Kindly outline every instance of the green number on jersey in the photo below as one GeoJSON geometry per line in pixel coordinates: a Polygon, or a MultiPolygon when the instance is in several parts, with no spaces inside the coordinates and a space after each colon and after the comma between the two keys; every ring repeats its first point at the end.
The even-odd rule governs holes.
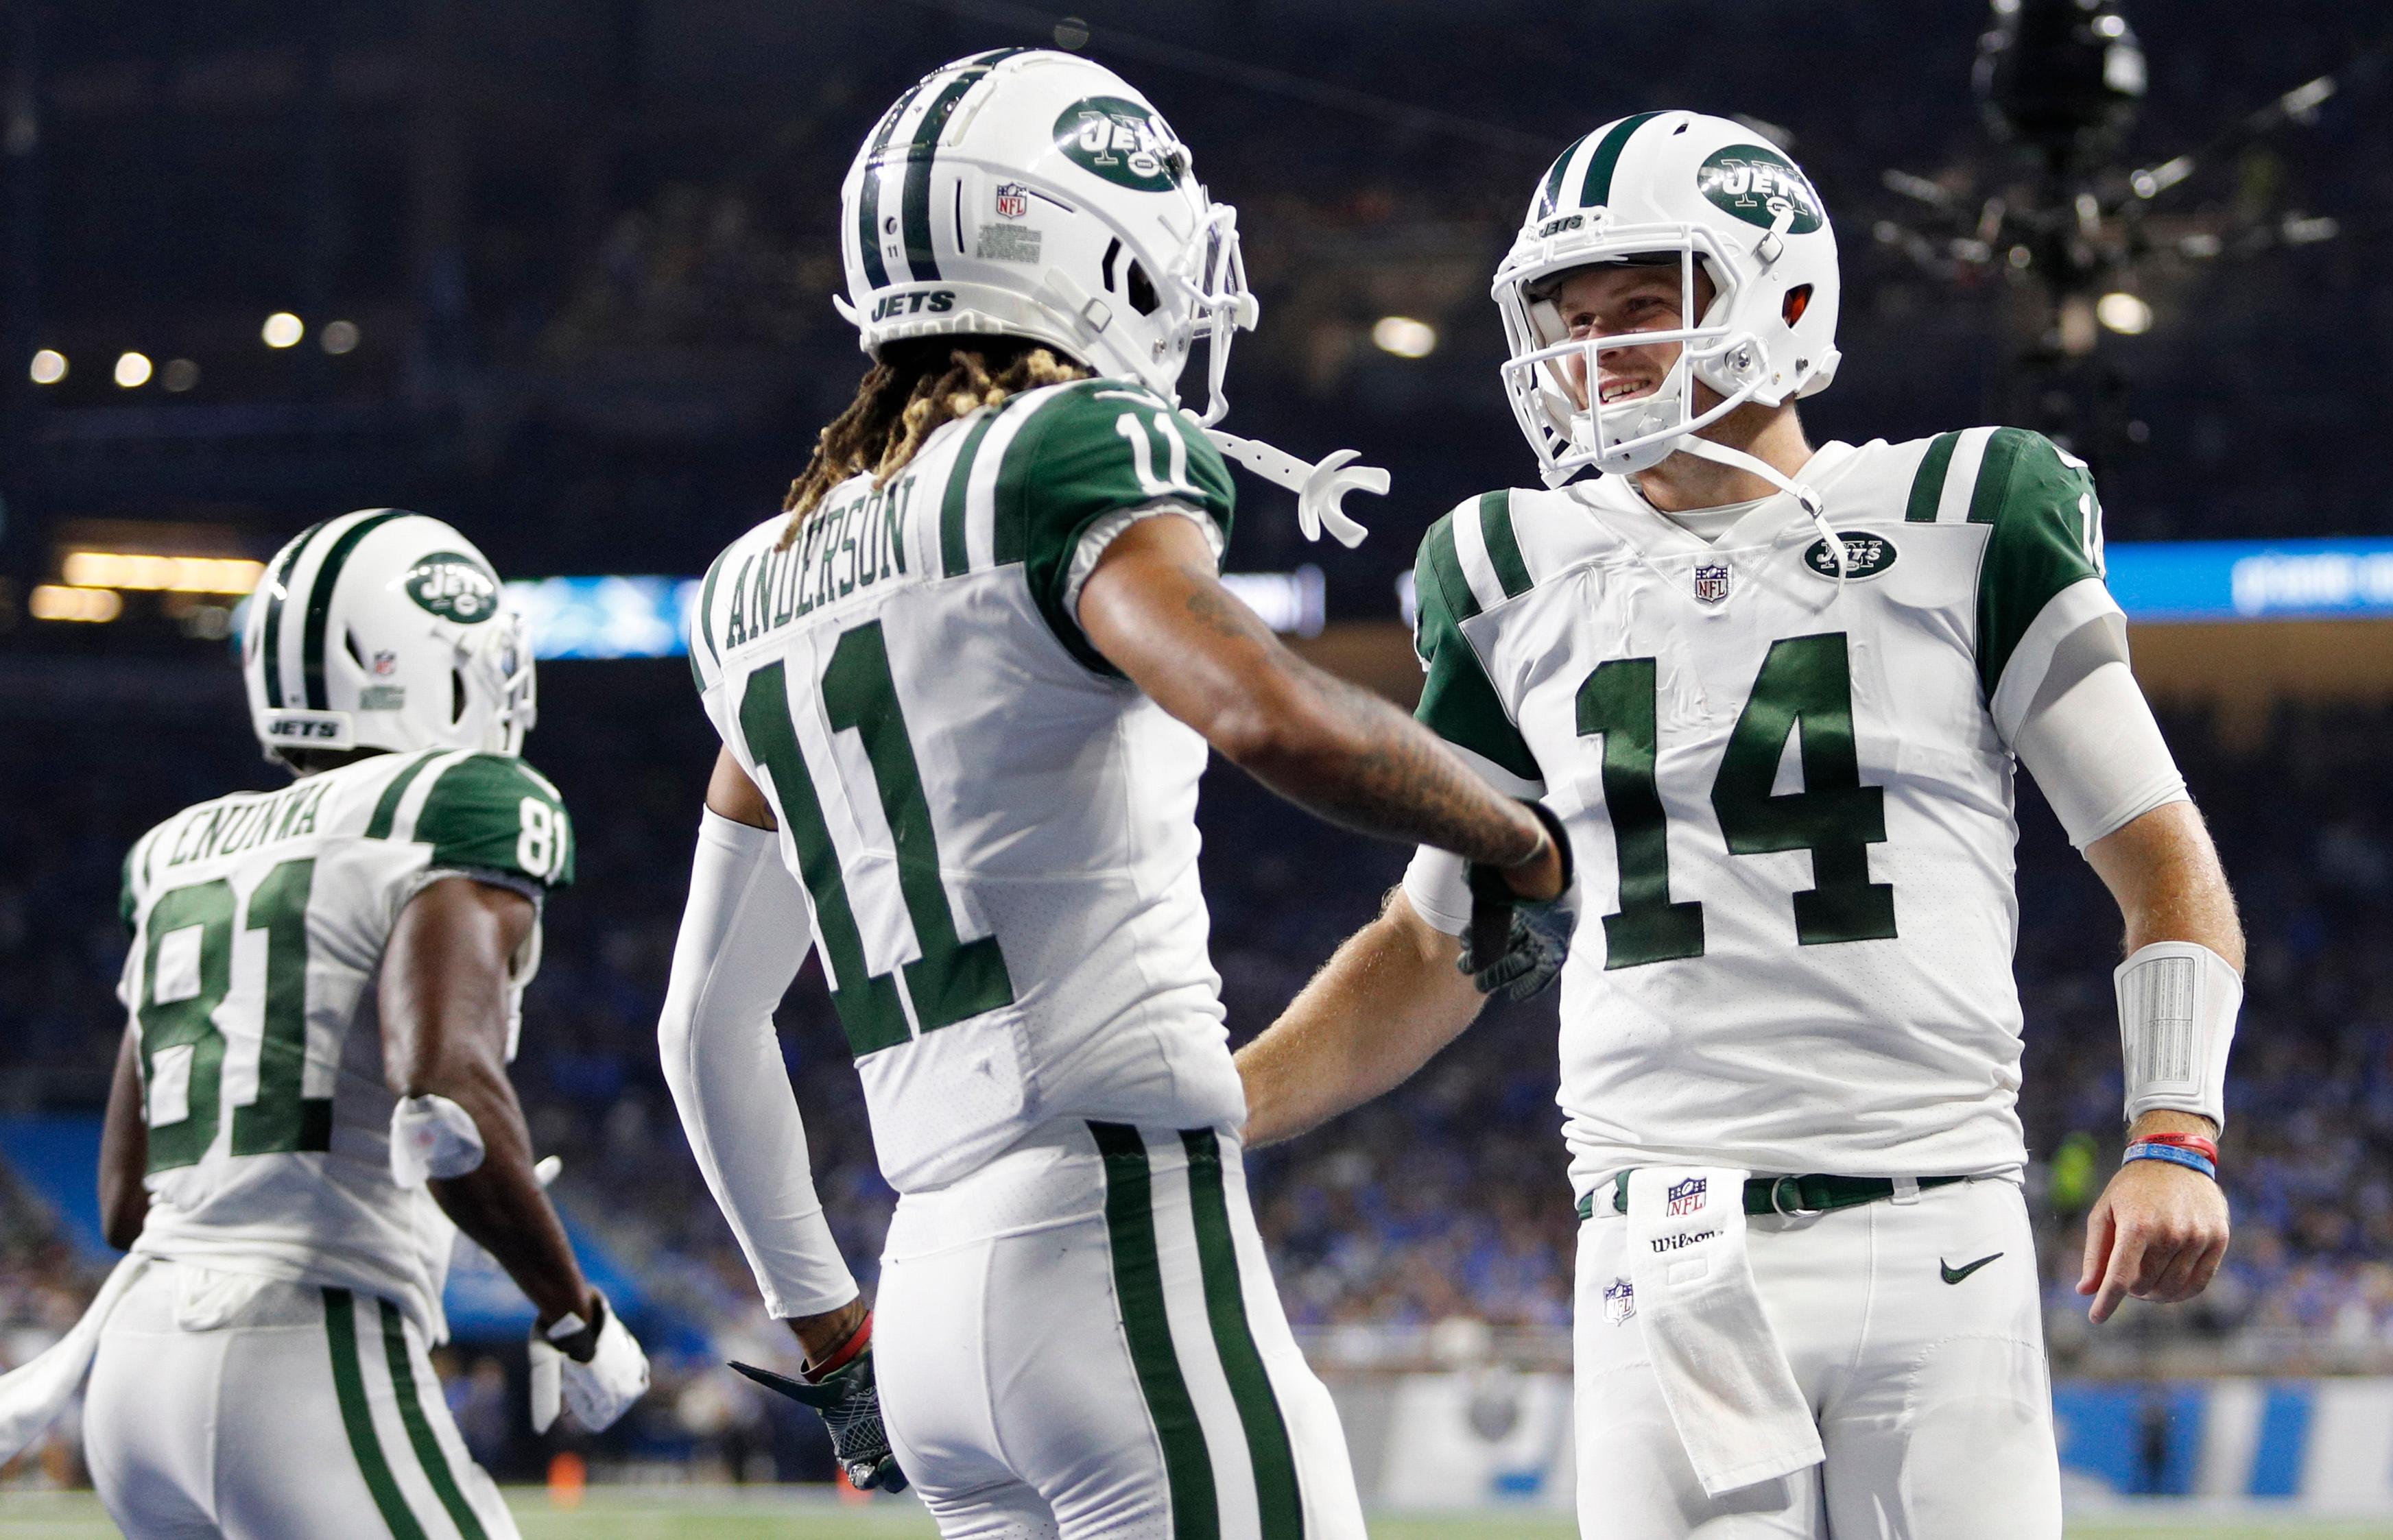
{"type": "MultiPolygon", "coordinates": [[[[1712,790],[1712,803],[1730,851],[1740,855],[1805,848],[1812,854],[1814,887],[1792,894],[1798,943],[1806,946],[1896,936],[1892,886],[1868,880],[1866,846],[1886,840],[1882,788],[1861,785],[1853,731],[1849,656],[1845,633],[1824,633],[1774,642],[1733,731],[1712,790]],[[1772,789],[1788,737],[1798,731],[1804,790],[1773,795],[1772,789]]],[[[1657,671],[1654,659],[1608,659],[1589,674],[1577,694],[1577,733],[1605,737],[1602,780],[1620,875],[1620,909],[1605,919],[1608,970],[1705,954],[1701,903],[1670,901],[1665,814],[1655,787],[1657,671]]]]}
{"type": "Polygon", "coordinates": [[[1576,698],[1576,726],[1580,736],[1603,735],[1602,781],[1605,805],[1614,829],[1620,879],[1620,910],[1604,918],[1607,970],[1704,955],[1705,940],[1702,907],[1698,902],[1670,902],[1666,816],[1655,788],[1656,730],[1656,668],[1654,659],[1612,659],[1599,666],[1581,685],[1576,698]]]}
{"type": "MultiPolygon", "coordinates": [[[[820,685],[822,699],[832,732],[857,731],[872,770],[875,791],[896,845],[897,882],[922,956],[903,967],[921,1030],[931,1031],[1010,1004],[1015,997],[997,937],[961,941],[945,886],[930,809],[892,676],[882,625],[875,620],[841,635],[820,685]]],[[[828,959],[839,985],[831,996],[854,1054],[859,1056],[909,1040],[909,1029],[892,976],[870,973],[839,859],[790,716],[785,666],[777,660],[749,676],[739,719],[751,753],[772,773],[774,797],[793,841],[828,959]]]]}
{"type": "MultiPolygon", "coordinates": [[[[225,1038],[213,1018],[233,989],[235,903],[230,883],[217,880],[167,891],[152,905],[148,920],[144,998],[137,1011],[144,1081],[149,1100],[148,1169],[152,1173],[195,1164],[203,1158],[219,1128],[225,1038]],[[184,1116],[162,1123],[155,1120],[178,1092],[184,1116]],[[179,1062],[169,1058],[163,1077],[159,1059],[177,1049],[189,1051],[179,1062]],[[171,980],[160,977],[162,956],[174,965],[171,980]],[[161,985],[175,991],[162,999],[161,985]]],[[[316,862],[307,857],[274,867],[250,896],[242,930],[267,932],[256,1099],[233,1109],[231,1155],[284,1154],[330,1148],[331,1101],[302,1096],[306,1045],[307,908],[316,862]]]]}

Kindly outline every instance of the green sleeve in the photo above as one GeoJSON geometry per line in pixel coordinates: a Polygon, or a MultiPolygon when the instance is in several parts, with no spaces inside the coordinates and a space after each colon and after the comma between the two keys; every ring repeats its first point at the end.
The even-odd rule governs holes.
{"type": "Polygon", "coordinates": [[[1991,436],[1972,498],[1969,521],[1993,525],[1980,569],[1977,596],[1977,656],[1982,687],[1991,700],[2017,647],[2041,612],[2062,591],[2088,579],[2101,579],[2099,507],[2087,469],[2037,433],[2005,427],[1991,436]]]}
{"type": "Polygon", "coordinates": [[[1118,672],[1092,646],[1063,604],[1072,556],[1091,525],[1111,514],[1160,502],[1178,502],[1198,512],[1216,527],[1225,546],[1233,524],[1234,494],[1229,470],[1210,438],[1178,410],[1146,390],[1110,379],[1066,385],[1041,404],[1006,451],[995,490],[995,556],[1000,563],[1021,560],[1040,612],[1060,642],[1084,665],[1107,675],[1118,672]]]}
{"type": "Polygon", "coordinates": [[[450,764],[430,790],[415,826],[415,840],[434,847],[430,865],[490,870],[523,878],[546,889],[567,886],[573,879],[577,843],[565,808],[554,787],[519,759],[500,754],[477,754],[450,764]]]}
{"type": "Polygon", "coordinates": [[[1527,780],[1542,781],[1544,775],[1503,704],[1460,622],[1478,614],[1478,607],[1456,559],[1450,514],[1434,523],[1422,543],[1415,568],[1416,606],[1415,646],[1427,675],[1416,716],[1441,737],[1527,780]]]}

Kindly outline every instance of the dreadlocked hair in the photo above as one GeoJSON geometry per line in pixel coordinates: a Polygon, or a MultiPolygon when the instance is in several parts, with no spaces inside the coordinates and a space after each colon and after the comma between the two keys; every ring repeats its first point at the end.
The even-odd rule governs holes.
{"type": "Polygon", "coordinates": [[[876,489],[886,486],[910,461],[929,436],[942,424],[984,407],[995,408],[1014,395],[1047,385],[1090,377],[1090,371],[1042,346],[1021,339],[989,337],[957,347],[949,338],[890,344],[862,379],[853,402],[819,433],[814,456],[784,497],[783,511],[791,516],[777,548],[786,550],[792,544],[808,516],[830,490],[858,474],[872,473],[876,489]]]}

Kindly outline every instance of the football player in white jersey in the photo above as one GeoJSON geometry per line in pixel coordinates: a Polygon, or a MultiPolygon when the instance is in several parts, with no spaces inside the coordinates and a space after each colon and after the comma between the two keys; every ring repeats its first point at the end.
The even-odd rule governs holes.
{"type": "MultiPolygon", "coordinates": [[[[1671,111],[1623,118],[1580,139],[1551,166],[1494,286],[1513,354],[1502,378],[1547,485],[1474,498],[1432,528],[1416,569],[1423,719],[1505,790],[1543,800],[1570,830],[1584,897],[1568,958],[1533,927],[1482,980],[1562,981],[1561,1100],[1578,1207],[1576,1424],[1581,1533],[1594,1540],[1735,1535],[2053,1537],[2061,1525],[2035,1261],[2022,1194],[2012,761],[2023,762],[2123,909],[2127,959],[2117,972],[2131,1147],[2091,1218],[2082,1286],[2099,1323],[2123,1298],[2179,1300],[2204,1287],[2226,1247],[2228,1209],[2214,1179],[2225,1060],[2241,997],[2242,933],[2212,846],[2126,663],[2123,617],[2103,585],[2099,512],[2086,467],[2034,433],[1978,427],[1910,443],[1810,446],[1794,404],[1836,371],[1837,250],[1819,196],[1786,156],[1738,123],[1671,111]]],[[[1288,1137],[1398,1083],[1473,1020],[1482,997],[1454,965],[1471,920],[1470,882],[1447,855],[1423,850],[1380,919],[1354,936],[1240,1062],[1255,1144],[1288,1137]]]]}
{"type": "MultiPolygon", "coordinates": [[[[1210,959],[1193,811],[1209,746],[1324,817],[1462,853],[1496,889],[1550,898],[1567,884],[1557,825],[1488,786],[1404,713],[1297,660],[1218,580],[1233,502],[1220,442],[1172,395],[1194,340],[1208,342],[1213,411],[1233,331],[1252,323],[1232,215],[1193,176],[1187,150],[1135,88],[1093,62],[1052,51],[1001,50],[948,65],[898,99],[857,157],[842,198],[848,308],[875,363],[778,517],[734,542],[706,576],[690,646],[700,690],[726,745],[710,792],[661,1032],[667,1074],[695,1150],[778,1317],[790,1320],[810,1363],[804,1383],[759,1374],[822,1407],[859,1485],[912,1479],[948,1536],[1359,1537],[1363,1520],[1334,1407],[1288,1332],[1249,1209],[1236,1134],[1245,1114],[1210,959]],[[881,1168],[899,1195],[882,1261],[878,1337],[822,1220],[770,1015],[812,939],[862,1079],[881,1168]]],[[[1316,495],[1343,460],[1303,472],[1309,516],[1340,527],[1316,495]]],[[[1248,463],[1295,465],[1276,450],[1221,437],[1248,463]]]]}
{"type": "Polygon", "coordinates": [[[642,1351],[582,1272],[534,1170],[524,1118],[505,1073],[517,1043],[522,991],[538,967],[542,902],[574,873],[574,831],[554,786],[517,756],[535,712],[530,642],[482,555],[449,524],[399,509],[347,513],[302,532],[273,558],[250,603],[242,646],[252,723],[268,755],[297,776],[285,790],[233,794],[176,814],[137,842],[124,861],[124,914],[133,936],[120,993],[130,1014],[106,1116],[99,1186],[109,1240],[130,1250],[84,1322],[52,1355],[0,1383],[0,1421],[20,1431],[27,1400],[71,1391],[90,1364],[84,1439],[98,1493],[126,1535],[290,1540],[389,1534],[399,1540],[483,1540],[517,1533],[494,1485],[465,1452],[425,1351],[447,1335],[440,1299],[451,1245],[460,1230],[503,1264],[535,1306],[531,1419],[544,1429],[562,1401],[593,1430],[610,1424],[647,1384],[642,1351]]]}

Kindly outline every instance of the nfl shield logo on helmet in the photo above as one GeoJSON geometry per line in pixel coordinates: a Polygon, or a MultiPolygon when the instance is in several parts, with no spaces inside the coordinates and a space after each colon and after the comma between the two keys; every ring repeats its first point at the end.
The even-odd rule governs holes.
{"type": "Polygon", "coordinates": [[[998,217],[1012,220],[1024,218],[1027,212],[1028,195],[1027,186],[1016,183],[1001,183],[996,189],[994,198],[994,212],[998,217]]]}
{"type": "Polygon", "coordinates": [[[1602,1294],[1603,1306],[1607,1321],[1615,1325],[1621,1325],[1633,1316],[1635,1310],[1633,1285],[1628,1277],[1621,1277],[1605,1286],[1602,1294]]]}
{"type": "Polygon", "coordinates": [[[1694,597],[1704,603],[1716,604],[1724,600],[1729,594],[1732,578],[1731,567],[1724,563],[1698,564],[1693,569],[1693,589],[1694,597]]]}
{"type": "Polygon", "coordinates": [[[1681,1216],[1697,1211],[1704,1207],[1707,1191],[1707,1177],[1692,1177],[1669,1185],[1667,1191],[1667,1214],[1672,1217],[1681,1216]]]}

